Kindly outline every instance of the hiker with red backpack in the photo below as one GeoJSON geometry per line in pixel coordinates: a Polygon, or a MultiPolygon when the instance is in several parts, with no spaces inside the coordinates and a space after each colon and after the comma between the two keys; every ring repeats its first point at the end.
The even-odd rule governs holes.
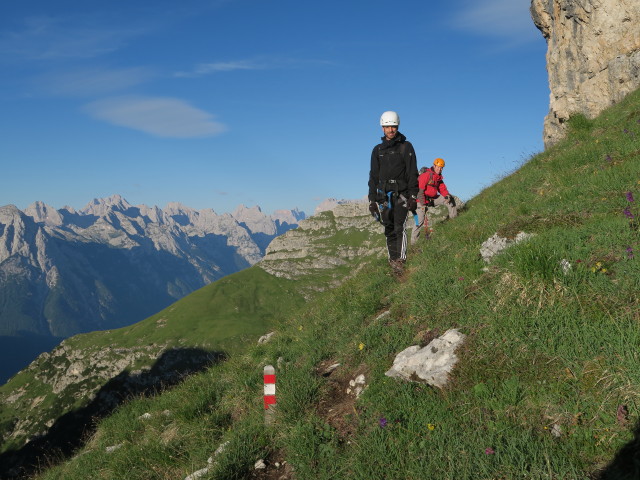
{"type": "Polygon", "coordinates": [[[415,212],[417,207],[418,179],[417,163],[414,148],[398,130],[400,121],[397,112],[387,111],[382,114],[380,122],[384,135],[381,143],[375,146],[371,155],[371,165],[368,184],[369,188],[368,198],[370,203],[369,208],[371,213],[384,227],[387,246],[389,263],[394,273],[398,275],[402,273],[406,259],[407,236],[405,231],[408,211],[415,212]]]}
{"type": "Polygon", "coordinates": [[[417,221],[413,228],[411,239],[412,244],[416,244],[423,230],[425,234],[423,238],[428,239],[430,234],[429,225],[427,214],[427,208],[441,205],[445,205],[448,210],[449,218],[455,218],[457,215],[457,207],[454,199],[447,189],[442,172],[446,162],[441,158],[435,158],[432,168],[422,167],[420,170],[418,180],[419,191],[418,196],[417,221]]]}

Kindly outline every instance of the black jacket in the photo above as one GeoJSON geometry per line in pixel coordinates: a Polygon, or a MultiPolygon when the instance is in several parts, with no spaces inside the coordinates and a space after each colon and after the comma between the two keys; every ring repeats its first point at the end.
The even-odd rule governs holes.
{"type": "Polygon", "coordinates": [[[385,181],[396,180],[401,187],[400,193],[417,196],[418,192],[418,175],[416,155],[412,144],[406,140],[405,136],[398,132],[390,142],[383,136],[382,142],[374,147],[371,156],[371,165],[369,177],[369,191],[368,195],[369,201],[376,201],[378,189],[384,190],[385,181]]]}

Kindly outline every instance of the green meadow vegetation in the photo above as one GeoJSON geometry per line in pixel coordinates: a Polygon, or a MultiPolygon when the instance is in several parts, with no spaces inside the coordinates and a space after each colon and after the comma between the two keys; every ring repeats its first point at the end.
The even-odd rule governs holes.
{"type": "MultiPolygon", "coordinates": [[[[595,119],[573,118],[567,140],[529,159],[515,171],[474,197],[457,219],[438,225],[431,240],[410,251],[406,275],[399,281],[390,275],[386,260],[378,258],[342,285],[318,296],[279,323],[272,341],[252,346],[156,397],[132,399],[103,421],[76,456],[41,472],[40,480],[121,479],[180,479],[207,466],[207,460],[222,444],[226,445],[200,479],[294,478],[299,480],[370,479],[640,479],[640,223],[640,92],[636,92],[595,119]],[[410,345],[424,344],[453,327],[468,335],[448,385],[441,390],[423,384],[399,381],[385,376],[396,354],[410,345]],[[273,424],[265,427],[262,405],[262,371],[267,363],[276,366],[278,403],[273,424]],[[509,238],[521,231],[534,234],[530,240],[512,246],[487,265],[478,254],[482,243],[496,232],[509,238]],[[358,399],[346,394],[347,383],[360,373],[365,375],[367,387],[358,399]],[[268,468],[260,472],[253,470],[256,460],[265,459],[268,468]],[[325,367],[337,363],[341,365],[329,375],[325,367]]],[[[183,301],[203,302],[196,293],[183,301]]]]}
{"type": "MultiPolygon", "coordinates": [[[[125,349],[137,350],[143,353],[128,370],[149,368],[153,362],[147,354],[167,349],[198,349],[231,355],[243,350],[248,342],[253,342],[270,328],[275,317],[288,314],[306,303],[304,298],[293,281],[274,277],[259,268],[250,268],[228,276],[199,290],[152,316],[132,326],[74,336],[65,341],[66,350],[87,358],[96,358],[104,352],[103,362],[117,362],[117,351],[125,349]]],[[[87,371],[81,373],[87,379],[72,383],[59,393],[52,392],[52,386],[43,380],[64,372],[71,363],[66,358],[50,357],[36,359],[36,368],[22,370],[0,388],[2,399],[25,391],[31,401],[0,404],[0,452],[19,449],[24,442],[23,438],[2,438],[2,431],[8,431],[16,418],[34,417],[34,432],[47,431],[46,418],[56,419],[71,410],[83,408],[88,402],[85,392],[100,386],[106,381],[93,374],[99,373],[89,362],[85,362],[87,371]]]]}

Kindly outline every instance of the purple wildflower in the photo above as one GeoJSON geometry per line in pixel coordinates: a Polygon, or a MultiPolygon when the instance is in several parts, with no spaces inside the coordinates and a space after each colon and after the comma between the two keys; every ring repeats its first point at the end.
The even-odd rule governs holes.
{"type": "Polygon", "coordinates": [[[490,447],[487,447],[485,450],[485,454],[487,455],[491,455],[495,454],[495,450],[490,447]]]}
{"type": "Polygon", "coordinates": [[[605,159],[607,162],[611,163],[612,161],[612,157],[608,154],[605,159]]]}
{"type": "Polygon", "coordinates": [[[628,129],[624,128],[626,129],[623,130],[625,134],[629,133],[628,129]]]}
{"type": "Polygon", "coordinates": [[[630,191],[629,190],[626,194],[626,199],[630,202],[634,202],[634,198],[632,192],[630,191]]]}
{"type": "Polygon", "coordinates": [[[634,256],[633,250],[631,246],[630,245],[626,250],[628,258],[633,260],[634,256]]]}
{"type": "Polygon", "coordinates": [[[387,425],[387,419],[383,417],[382,416],[379,420],[379,425],[381,428],[385,428],[387,425]]]}
{"type": "Polygon", "coordinates": [[[628,219],[633,219],[634,217],[634,216],[631,212],[627,206],[623,211],[623,212],[628,219]]]}

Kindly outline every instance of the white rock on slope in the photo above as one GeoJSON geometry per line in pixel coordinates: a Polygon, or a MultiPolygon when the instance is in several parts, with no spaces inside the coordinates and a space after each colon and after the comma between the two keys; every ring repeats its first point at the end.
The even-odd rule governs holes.
{"type": "Polygon", "coordinates": [[[395,359],[392,368],[385,373],[386,376],[399,378],[405,380],[423,382],[442,389],[448,381],[449,374],[458,360],[455,352],[464,342],[465,336],[456,329],[451,329],[440,337],[433,340],[426,347],[414,346],[409,347],[398,354],[395,359]]]}

